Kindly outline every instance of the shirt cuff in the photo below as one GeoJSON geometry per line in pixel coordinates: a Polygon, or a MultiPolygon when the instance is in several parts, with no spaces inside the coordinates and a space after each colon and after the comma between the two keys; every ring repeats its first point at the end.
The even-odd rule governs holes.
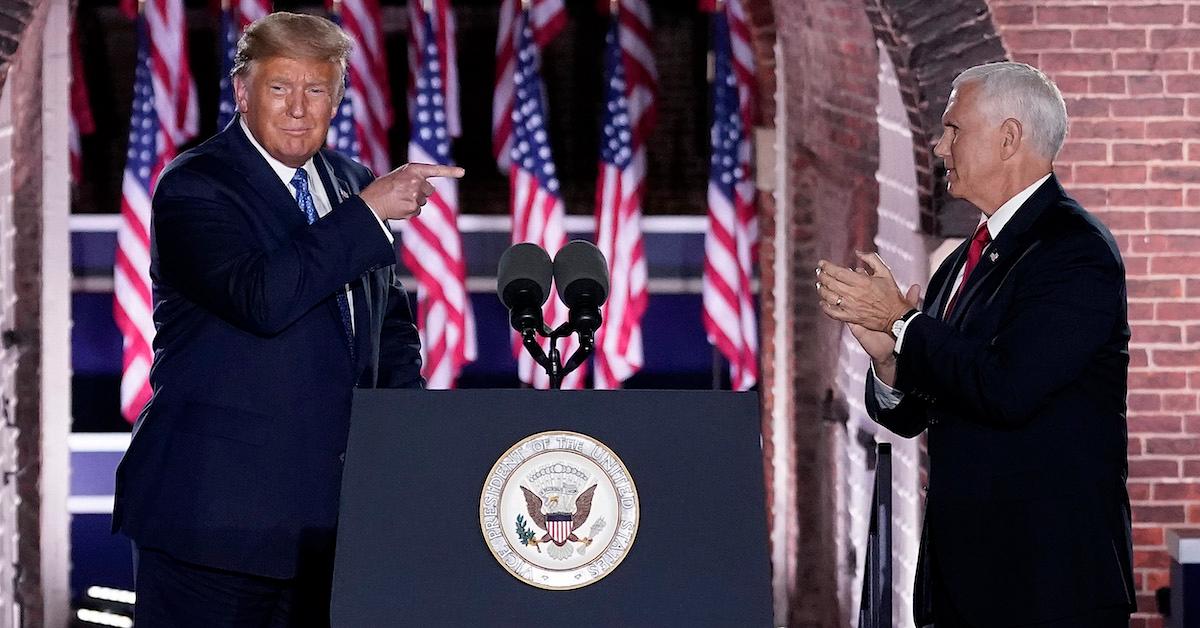
{"type": "Polygon", "coordinates": [[[893,409],[899,405],[903,398],[904,393],[890,386],[879,379],[874,370],[873,364],[870,367],[870,374],[874,381],[874,390],[876,402],[880,409],[887,410],[893,409]]]}
{"type": "Polygon", "coordinates": [[[376,211],[363,199],[363,204],[367,206],[367,208],[371,210],[372,215],[383,230],[390,243],[394,244],[394,236],[387,222],[381,219],[376,211]]]}
{"type": "Polygon", "coordinates": [[[902,324],[896,336],[896,340],[895,344],[894,353],[899,354],[901,350],[904,338],[909,324],[919,316],[922,314],[919,311],[902,324]]]}

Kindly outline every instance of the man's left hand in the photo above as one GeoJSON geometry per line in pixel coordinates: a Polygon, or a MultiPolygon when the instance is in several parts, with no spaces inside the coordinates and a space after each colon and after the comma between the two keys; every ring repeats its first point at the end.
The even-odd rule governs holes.
{"type": "Polygon", "coordinates": [[[901,292],[890,269],[876,253],[856,252],[866,271],[857,271],[822,260],[818,263],[816,285],[821,307],[826,315],[836,320],[862,326],[873,331],[888,332],[893,322],[900,318],[913,307],[901,292]]]}

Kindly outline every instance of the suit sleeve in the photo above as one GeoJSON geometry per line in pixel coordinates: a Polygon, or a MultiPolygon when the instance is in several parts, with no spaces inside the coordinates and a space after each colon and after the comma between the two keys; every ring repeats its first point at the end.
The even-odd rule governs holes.
{"type": "Polygon", "coordinates": [[[1018,428],[1028,423],[1050,396],[1080,378],[1089,363],[1112,334],[1125,301],[1124,274],[1118,256],[1101,235],[1090,231],[1043,243],[1042,255],[1027,260],[1021,273],[1008,280],[1017,282],[1012,304],[996,333],[990,338],[969,338],[932,315],[916,317],[907,328],[904,348],[898,358],[897,387],[935,401],[965,420],[1000,429],[1018,428]]]}
{"type": "Polygon", "coordinates": [[[927,411],[929,406],[924,400],[914,395],[904,395],[897,406],[889,409],[881,406],[878,399],[874,374],[869,369],[866,375],[865,398],[866,409],[870,417],[875,421],[897,435],[907,438],[915,437],[925,430],[928,425],[927,411]]]}
{"type": "Polygon", "coordinates": [[[421,374],[422,360],[420,353],[420,342],[406,291],[394,272],[390,272],[386,309],[380,337],[378,387],[387,388],[424,388],[425,382],[421,374]]]}
{"type": "Polygon", "coordinates": [[[192,171],[175,170],[162,179],[154,197],[152,223],[157,277],[188,298],[231,324],[256,335],[267,336],[278,334],[323,300],[366,271],[395,263],[394,252],[370,211],[358,197],[350,197],[335,210],[312,225],[295,230],[278,248],[266,249],[252,233],[245,211],[267,211],[271,208],[246,208],[222,183],[192,171]]]}

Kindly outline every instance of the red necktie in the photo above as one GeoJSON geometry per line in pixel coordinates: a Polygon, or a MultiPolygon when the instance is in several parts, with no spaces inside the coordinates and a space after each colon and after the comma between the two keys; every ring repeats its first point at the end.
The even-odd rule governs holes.
{"type": "Polygon", "coordinates": [[[963,269],[962,279],[955,291],[946,310],[946,318],[952,312],[957,299],[963,290],[968,279],[982,257],[982,252],[991,241],[991,236],[986,221],[979,225],[974,235],[969,248],[966,262],[963,269]]]}

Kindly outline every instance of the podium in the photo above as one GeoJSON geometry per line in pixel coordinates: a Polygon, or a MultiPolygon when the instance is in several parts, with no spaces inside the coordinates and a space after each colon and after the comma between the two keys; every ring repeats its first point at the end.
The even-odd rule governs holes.
{"type": "Polygon", "coordinates": [[[356,390],[344,470],[331,611],[334,626],[524,626],[529,625],[598,626],[771,626],[772,594],[757,394],[714,391],[356,390]],[[638,507],[636,534],[619,563],[593,584],[567,590],[545,590],[521,580],[503,567],[483,533],[481,512],[485,483],[509,448],[533,435],[551,431],[577,432],[601,443],[620,459],[636,487],[638,507]]]}

